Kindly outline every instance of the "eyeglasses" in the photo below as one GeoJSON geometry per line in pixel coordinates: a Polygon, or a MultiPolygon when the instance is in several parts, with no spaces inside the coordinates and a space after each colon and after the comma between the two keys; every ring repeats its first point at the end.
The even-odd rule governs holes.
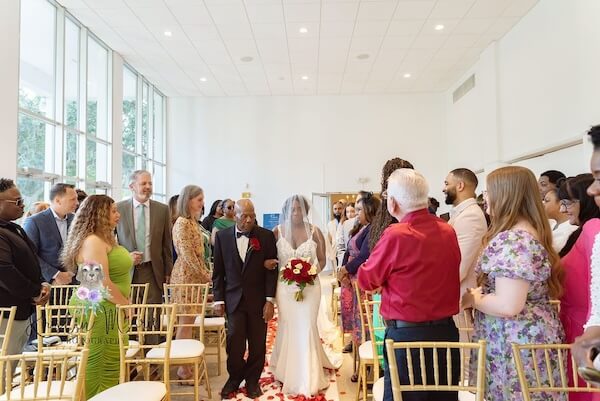
{"type": "Polygon", "coordinates": [[[11,200],[5,199],[0,201],[3,201],[13,203],[17,206],[21,206],[24,205],[24,200],[23,198],[19,198],[15,200],[11,200]]]}
{"type": "Polygon", "coordinates": [[[564,208],[569,209],[573,207],[574,205],[575,204],[579,202],[579,200],[561,200],[560,203],[561,207],[566,207],[564,208]]]}

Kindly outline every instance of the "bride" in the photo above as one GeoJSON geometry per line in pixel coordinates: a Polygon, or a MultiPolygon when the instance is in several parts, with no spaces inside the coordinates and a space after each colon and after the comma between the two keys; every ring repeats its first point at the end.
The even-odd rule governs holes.
{"type": "MultiPolygon", "coordinates": [[[[335,369],[341,365],[341,355],[328,354],[322,344],[317,325],[321,294],[318,275],[313,285],[308,285],[303,289],[303,301],[296,301],[294,296],[297,288],[278,280],[276,298],[278,309],[278,328],[275,345],[270,361],[270,365],[276,379],[283,383],[282,393],[311,396],[328,387],[329,379],[322,368],[335,369]]],[[[310,258],[309,263],[317,265],[320,272],[326,263],[326,248],[324,236],[319,228],[310,223],[309,214],[310,205],[302,195],[294,195],[285,201],[280,218],[280,224],[274,229],[277,245],[280,270],[289,260],[295,258],[310,258]]]]}

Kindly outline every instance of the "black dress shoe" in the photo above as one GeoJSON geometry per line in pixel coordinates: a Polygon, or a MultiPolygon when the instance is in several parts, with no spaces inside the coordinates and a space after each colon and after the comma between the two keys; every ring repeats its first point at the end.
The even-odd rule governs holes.
{"type": "Polygon", "coordinates": [[[239,383],[235,383],[228,380],[225,384],[220,393],[221,397],[225,399],[231,398],[233,397],[229,397],[234,394],[238,391],[239,385],[239,383]]]}
{"type": "Polygon", "coordinates": [[[260,388],[261,387],[257,385],[255,386],[251,386],[247,387],[247,397],[254,399],[261,397],[263,394],[263,393],[260,388]]]}
{"type": "Polygon", "coordinates": [[[344,353],[348,353],[352,352],[353,348],[353,343],[351,342],[345,346],[342,351],[344,353]]]}

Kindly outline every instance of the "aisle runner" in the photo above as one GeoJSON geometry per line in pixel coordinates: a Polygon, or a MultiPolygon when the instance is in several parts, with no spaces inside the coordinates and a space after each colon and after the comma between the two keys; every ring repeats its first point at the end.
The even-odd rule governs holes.
{"type": "MultiPolygon", "coordinates": [[[[259,381],[263,394],[258,400],[263,401],[285,401],[289,400],[302,401],[339,401],[339,393],[336,378],[336,372],[329,369],[329,375],[330,385],[325,392],[313,397],[297,396],[286,395],[281,392],[282,384],[276,380],[268,365],[275,342],[275,338],[277,329],[277,317],[275,317],[268,323],[266,344],[267,346],[265,367],[259,381]]],[[[250,400],[246,395],[246,387],[241,387],[239,391],[232,400],[250,400]]]]}

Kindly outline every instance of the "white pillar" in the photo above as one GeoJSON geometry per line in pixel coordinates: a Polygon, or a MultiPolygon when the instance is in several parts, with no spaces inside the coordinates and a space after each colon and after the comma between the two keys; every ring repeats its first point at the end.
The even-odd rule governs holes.
{"type": "Polygon", "coordinates": [[[0,177],[16,179],[17,152],[18,108],[19,72],[20,18],[20,0],[0,0],[0,54],[2,54],[2,62],[0,62],[0,106],[0,136],[2,144],[2,157],[0,157],[0,177]]]}

